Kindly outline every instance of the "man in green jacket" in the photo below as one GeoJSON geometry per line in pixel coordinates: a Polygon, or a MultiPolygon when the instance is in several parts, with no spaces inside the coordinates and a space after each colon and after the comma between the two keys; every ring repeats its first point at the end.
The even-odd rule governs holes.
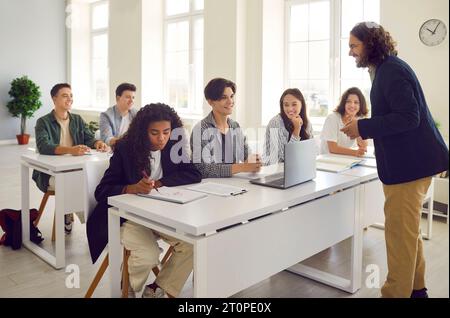
{"type": "MultiPolygon", "coordinates": [[[[103,152],[108,150],[108,146],[102,140],[95,140],[94,136],[90,131],[81,116],[70,113],[73,101],[73,97],[70,84],[56,84],[51,91],[51,95],[54,105],[54,109],[48,114],[38,119],[35,129],[36,141],[37,148],[40,154],[47,155],[62,155],[69,154],[75,156],[82,156],[88,152],[93,148],[103,152]]],[[[41,191],[46,192],[49,190],[54,190],[54,178],[44,173],[34,170],[33,173],[33,179],[41,191]]],[[[65,223],[66,225],[66,233],[70,233],[72,225],[73,215],[66,215],[65,223]]]]}

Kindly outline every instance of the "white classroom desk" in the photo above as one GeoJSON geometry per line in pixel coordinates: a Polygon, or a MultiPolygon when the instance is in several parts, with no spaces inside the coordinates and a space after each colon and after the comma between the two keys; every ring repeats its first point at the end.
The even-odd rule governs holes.
{"type": "Polygon", "coordinates": [[[373,167],[356,166],[351,169],[343,171],[340,174],[359,178],[361,182],[361,219],[363,228],[366,228],[370,226],[374,226],[378,228],[382,224],[384,224],[384,205],[385,199],[382,184],[378,176],[377,169],[373,167]]]}
{"type": "Polygon", "coordinates": [[[120,245],[120,217],[190,243],[194,245],[194,297],[228,297],[265,279],[285,269],[351,293],[355,292],[361,287],[362,265],[362,227],[360,223],[360,204],[361,178],[357,177],[318,171],[316,179],[286,190],[282,190],[250,184],[247,180],[237,178],[223,179],[205,179],[204,182],[214,182],[244,187],[249,191],[242,195],[231,197],[221,197],[210,195],[205,198],[182,205],[130,195],[115,196],[108,199],[110,205],[108,223],[111,297],[120,297],[120,267],[122,259],[122,249],[120,245]],[[350,279],[339,277],[298,263],[348,238],[352,238],[350,279]],[[233,225],[237,225],[221,231],[217,230],[233,225]]]}
{"type": "Polygon", "coordinates": [[[64,222],[64,215],[73,212],[84,211],[84,206],[85,186],[83,169],[86,162],[90,161],[109,160],[111,154],[92,151],[92,155],[79,156],[75,157],[70,155],[58,156],[43,155],[30,151],[30,153],[21,156],[21,191],[22,229],[27,229],[22,231],[22,242],[25,247],[56,269],[64,268],[65,264],[65,245],[64,222]],[[30,178],[30,170],[37,170],[55,177],[55,256],[29,240],[29,212],[30,204],[29,200],[30,188],[29,182],[30,178]]]}

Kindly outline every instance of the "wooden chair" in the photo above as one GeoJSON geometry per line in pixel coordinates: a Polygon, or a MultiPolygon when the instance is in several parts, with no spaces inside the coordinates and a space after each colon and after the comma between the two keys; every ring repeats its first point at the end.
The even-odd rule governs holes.
{"type": "MultiPolygon", "coordinates": [[[[109,254],[106,255],[92,282],[91,283],[85,295],[85,298],[91,298],[106,270],[109,265],[109,254]]],[[[122,298],[128,298],[129,279],[128,266],[128,260],[130,255],[130,251],[129,251],[124,248],[123,254],[122,275],[122,298]]],[[[170,246],[163,258],[160,264],[164,265],[170,257],[173,251],[173,247],[170,246]]],[[[155,277],[159,274],[160,270],[158,266],[152,267],[152,272],[154,273],[155,277]]]]}

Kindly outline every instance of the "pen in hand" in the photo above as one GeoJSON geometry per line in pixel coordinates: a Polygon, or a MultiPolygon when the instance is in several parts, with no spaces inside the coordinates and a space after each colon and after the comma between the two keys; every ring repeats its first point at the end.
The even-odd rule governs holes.
{"type": "MultiPolygon", "coordinates": [[[[150,178],[147,174],[145,170],[143,170],[142,173],[143,177],[149,180],[150,180],[150,178]]],[[[160,193],[158,189],[155,187],[152,188],[157,191],[159,193],[160,193]]],[[[154,186],[154,181],[153,184],[154,186]]]]}

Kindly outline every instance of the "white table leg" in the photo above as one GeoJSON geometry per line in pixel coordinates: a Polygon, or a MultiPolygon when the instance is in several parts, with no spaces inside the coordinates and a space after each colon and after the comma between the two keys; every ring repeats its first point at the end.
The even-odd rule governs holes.
{"type": "Polygon", "coordinates": [[[55,254],[56,262],[55,264],[56,268],[63,268],[65,265],[65,244],[64,221],[64,217],[67,212],[65,208],[65,204],[64,200],[65,196],[65,185],[64,174],[57,174],[55,177],[55,189],[57,189],[55,192],[55,254]]]}
{"type": "Polygon", "coordinates": [[[28,163],[22,162],[21,169],[21,205],[22,215],[21,219],[22,225],[22,242],[23,246],[52,266],[56,269],[62,268],[65,264],[61,262],[57,263],[56,258],[44,249],[30,241],[30,235],[29,226],[30,228],[29,215],[30,201],[29,197],[30,193],[29,174],[29,168],[28,163]]]}
{"type": "Polygon", "coordinates": [[[120,217],[116,215],[114,209],[108,209],[108,239],[109,261],[109,267],[111,290],[111,298],[121,298],[121,276],[120,267],[122,255],[122,251],[120,241],[120,217]]]}
{"type": "Polygon", "coordinates": [[[354,234],[351,240],[351,270],[350,287],[348,291],[351,293],[354,293],[361,288],[362,270],[362,259],[363,239],[362,216],[362,212],[364,208],[363,190],[363,186],[359,186],[355,192],[355,202],[354,225],[354,234]]]}
{"type": "Polygon", "coordinates": [[[429,240],[432,238],[432,230],[434,206],[434,179],[433,177],[427,194],[428,196],[428,200],[427,198],[428,204],[427,227],[427,233],[423,234],[422,233],[422,238],[429,240]]]}
{"type": "Polygon", "coordinates": [[[208,272],[207,271],[206,239],[196,241],[194,245],[194,250],[193,254],[194,260],[194,298],[203,298],[207,297],[207,288],[206,275],[203,274],[208,272]]]}
{"type": "Polygon", "coordinates": [[[30,240],[29,223],[29,205],[30,201],[29,196],[29,169],[26,164],[22,163],[21,168],[21,211],[22,233],[22,241],[25,246],[30,240]]]}

